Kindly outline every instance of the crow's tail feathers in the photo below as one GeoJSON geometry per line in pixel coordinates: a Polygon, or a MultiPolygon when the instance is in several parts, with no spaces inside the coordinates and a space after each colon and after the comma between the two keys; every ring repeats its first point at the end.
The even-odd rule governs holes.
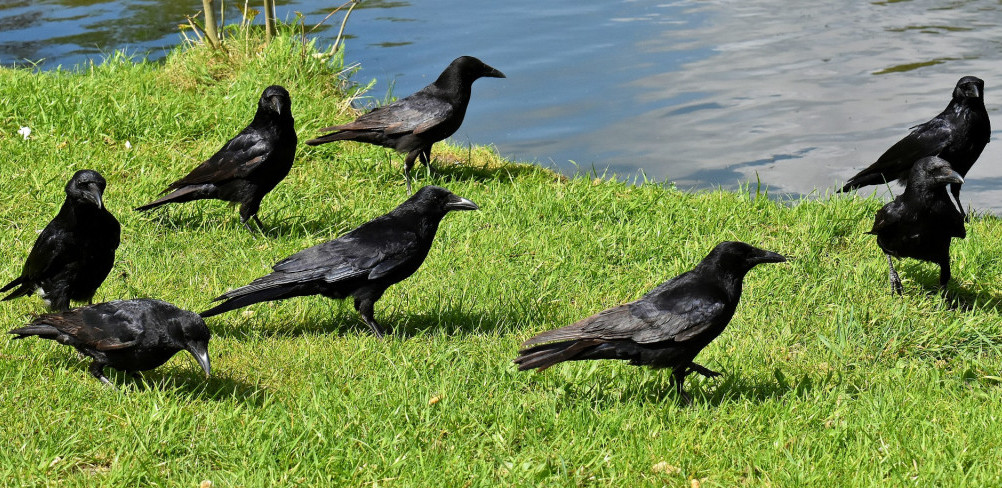
{"type": "Polygon", "coordinates": [[[305,142],[306,145],[315,146],[340,140],[351,140],[354,136],[352,131],[340,131],[339,131],[323,135],[305,142]]]}
{"type": "Polygon", "coordinates": [[[245,287],[230,291],[214,299],[214,301],[225,300],[224,302],[218,305],[200,313],[201,317],[206,318],[253,304],[265,301],[269,301],[282,299],[290,297],[289,291],[286,287],[264,288],[252,284],[245,287]]]}
{"type": "Polygon", "coordinates": [[[2,288],[0,288],[0,292],[5,292],[10,290],[19,285],[21,286],[0,301],[6,301],[21,297],[30,295],[34,290],[34,288],[25,282],[24,277],[18,277],[18,278],[9,283],[2,288]]]}
{"type": "Polygon", "coordinates": [[[597,339],[582,339],[544,344],[521,350],[518,357],[514,361],[520,371],[535,369],[542,371],[556,364],[567,361],[585,359],[592,359],[586,353],[603,342],[597,339]]]}
{"type": "Polygon", "coordinates": [[[215,185],[209,184],[184,186],[148,204],[133,209],[136,211],[148,211],[170,203],[181,203],[200,199],[213,198],[218,192],[215,185]]]}
{"type": "Polygon", "coordinates": [[[843,193],[867,186],[878,185],[882,185],[887,184],[888,180],[883,173],[879,172],[871,173],[864,169],[863,171],[849,179],[842,188],[837,191],[839,193],[843,193]]]}
{"type": "Polygon", "coordinates": [[[50,325],[42,324],[34,324],[11,330],[8,332],[18,336],[14,339],[22,339],[31,336],[37,336],[48,339],[55,339],[59,334],[59,330],[50,325]]]}

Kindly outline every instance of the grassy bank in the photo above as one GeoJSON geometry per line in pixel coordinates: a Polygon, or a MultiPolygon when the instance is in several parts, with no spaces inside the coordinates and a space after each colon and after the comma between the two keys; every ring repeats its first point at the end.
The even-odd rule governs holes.
{"type": "MultiPolygon", "coordinates": [[[[487,149],[436,148],[438,175],[417,172],[417,184],[439,184],[482,205],[482,211],[447,216],[425,265],[413,278],[389,289],[377,306],[376,319],[404,334],[382,341],[373,338],[349,304],[313,297],[260,305],[209,319],[214,376],[205,381],[191,357],[179,355],[148,377],[145,388],[116,373],[119,392],[101,386],[71,349],[41,340],[0,340],[0,483],[9,486],[195,486],[204,478],[220,486],[654,486],[815,485],[995,485],[1002,479],[999,417],[1002,413],[998,248],[1002,227],[995,217],[977,216],[953,251],[954,293],[964,306],[951,310],[933,293],[938,268],[906,260],[900,267],[906,296],[890,296],[885,262],[868,230],[880,201],[846,198],[782,203],[726,191],[684,193],[659,185],[632,186],[589,176],[563,178],[543,169],[502,161],[487,149]],[[678,407],[666,375],[613,362],[562,365],[542,374],[517,373],[510,362],[521,340],[631,299],[692,266],[721,240],[742,240],[794,257],[790,264],[759,266],[746,279],[745,296],[729,329],[702,353],[700,362],[726,374],[715,380],[689,379],[695,405],[678,407]]],[[[351,142],[299,148],[295,168],[263,203],[261,215],[272,236],[254,239],[241,227],[235,210],[218,201],[189,204],[146,216],[130,211],[203,160],[250,121],[260,90],[273,82],[289,88],[301,138],[351,116],[339,59],[324,61],[294,39],[283,38],[267,47],[250,42],[227,59],[199,48],[176,52],[162,65],[115,60],[74,73],[0,69],[0,243],[0,280],[14,278],[38,232],[62,204],[64,183],[77,168],[97,169],[109,180],[105,201],[124,226],[116,267],[94,299],[156,297],[199,312],[213,296],[263,274],[278,260],[384,213],[405,198],[399,155],[351,142]],[[22,125],[32,129],[29,141],[16,134],[22,125]]],[[[12,329],[43,309],[38,297],[0,303],[0,324],[12,329]]]]}

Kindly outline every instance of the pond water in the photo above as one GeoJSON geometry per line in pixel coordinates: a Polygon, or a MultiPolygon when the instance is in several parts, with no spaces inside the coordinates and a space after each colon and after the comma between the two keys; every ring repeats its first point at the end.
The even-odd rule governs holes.
{"type": "MultiPolygon", "coordinates": [[[[501,154],[568,172],[595,170],[630,179],[646,177],[674,181],[682,188],[734,187],[759,179],[773,194],[822,195],[869,163],[908,132],[909,127],[932,118],[948,104],[955,81],[968,73],[985,79],[988,114],[996,116],[1002,96],[1002,5],[995,1],[892,0],[875,2],[755,0],[653,1],[625,0],[586,2],[571,0],[480,2],[453,0],[424,2],[364,1],[347,23],[347,59],[362,65],[356,80],[378,79],[372,99],[407,95],[429,83],[456,55],[474,55],[506,73],[509,78],[477,81],[465,123],[452,140],[495,145],[501,154]]],[[[176,26],[201,8],[201,1],[99,0],[0,0],[0,65],[36,63],[42,69],[73,66],[119,49],[156,59],[181,40],[176,26]]],[[[962,200],[980,210],[1002,211],[1002,149],[994,141],[968,175],[962,200]]],[[[341,2],[313,0],[277,1],[279,17],[292,19],[297,11],[305,15],[307,25],[318,22],[341,2]]],[[[332,18],[318,37],[335,36],[338,21],[332,18]]],[[[237,20],[236,2],[229,1],[227,19],[237,20]]]]}

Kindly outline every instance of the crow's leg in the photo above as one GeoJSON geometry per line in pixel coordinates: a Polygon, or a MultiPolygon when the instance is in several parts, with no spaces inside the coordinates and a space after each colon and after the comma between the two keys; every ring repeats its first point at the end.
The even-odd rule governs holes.
{"type": "Polygon", "coordinates": [[[892,288],[892,293],[896,292],[898,295],[902,295],[903,287],[900,278],[898,274],[894,268],[891,255],[887,254],[886,255],[889,267],[889,278],[892,288]]]}
{"type": "Polygon", "coordinates": [[[419,155],[421,151],[420,149],[415,149],[408,153],[405,159],[404,165],[404,170],[406,182],[407,191],[408,195],[413,194],[411,184],[411,171],[415,163],[415,160],[419,155]]]}
{"type": "Polygon", "coordinates": [[[436,173],[430,163],[431,159],[431,144],[421,150],[419,157],[421,162],[424,164],[429,175],[437,174],[436,173]]]}
{"type": "Polygon", "coordinates": [[[362,317],[365,322],[372,330],[375,335],[379,338],[383,338],[385,333],[384,329],[374,320],[374,306],[375,300],[364,298],[355,298],[354,303],[355,308],[362,317]]]}
{"type": "Polygon", "coordinates": [[[705,377],[710,378],[716,377],[721,375],[721,373],[709,369],[703,366],[693,362],[689,364],[689,369],[693,372],[697,373],[705,377]]]}
{"type": "Polygon", "coordinates": [[[939,282],[940,290],[945,294],[948,283],[951,277],[951,274],[949,258],[939,263],[940,267],[940,278],[939,282]]]}
{"type": "Polygon", "coordinates": [[[257,233],[264,233],[264,227],[257,215],[261,201],[256,199],[250,201],[242,202],[239,211],[241,222],[246,229],[253,235],[256,233],[247,222],[253,219],[260,229],[257,233]]]}
{"type": "Polygon", "coordinates": [[[257,231],[256,233],[245,220],[240,221],[242,224],[252,236],[252,238],[256,238],[257,231]]]}
{"type": "Polygon", "coordinates": [[[671,383],[675,386],[677,395],[681,400],[684,405],[689,405],[692,401],[692,397],[684,391],[683,386],[685,378],[688,373],[688,367],[682,366],[673,369],[671,375],[671,383]]]}
{"type": "Polygon", "coordinates": [[[112,388],[116,388],[106,377],[103,373],[104,364],[96,360],[91,363],[89,370],[90,374],[99,380],[106,385],[112,388]]]}

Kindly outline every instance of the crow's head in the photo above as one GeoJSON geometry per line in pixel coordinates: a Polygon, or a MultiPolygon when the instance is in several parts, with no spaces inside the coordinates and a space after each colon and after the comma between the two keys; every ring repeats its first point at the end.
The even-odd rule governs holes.
{"type": "Polygon", "coordinates": [[[480,208],[475,203],[469,200],[458,196],[446,189],[441,187],[429,185],[420,189],[402,205],[416,208],[425,213],[432,215],[440,215],[444,216],[448,212],[456,210],[477,210],[480,208]]]}
{"type": "Polygon", "coordinates": [[[103,208],[103,193],[106,187],[106,180],[98,172],[91,170],[81,170],[76,172],[66,185],[65,190],[68,198],[82,203],[94,205],[100,209],[103,208]]]}
{"type": "Polygon", "coordinates": [[[469,87],[473,82],[482,77],[506,78],[503,73],[496,69],[471,56],[461,56],[453,61],[443,72],[436,82],[435,85],[450,85],[457,84],[469,87]]]}
{"type": "Polygon", "coordinates": [[[935,188],[945,186],[951,184],[963,184],[965,179],[957,172],[953,168],[949,162],[941,158],[935,156],[931,156],[919,160],[913,166],[908,179],[908,186],[916,186],[926,188],[935,188]]]}
{"type": "Polygon", "coordinates": [[[192,312],[184,311],[184,315],[175,319],[180,322],[180,327],[171,329],[172,335],[181,335],[172,339],[179,341],[185,349],[192,354],[207,376],[211,373],[210,359],[208,353],[208,345],[211,335],[209,330],[203,319],[198,315],[192,312]]]}
{"type": "Polygon", "coordinates": [[[761,249],[743,242],[733,241],[725,241],[717,245],[703,261],[711,263],[718,269],[725,272],[738,273],[742,275],[759,264],[786,262],[787,258],[781,254],[761,249]]]}
{"type": "Polygon", "coordinates": [[[953,94],[953,98],[956,100],[967,98],[983,99],[984,91],[984,82],[979,78],[972,76],[965,76],[958,81],[953,94]]]}
{"type": "Polygon", "coordinates": [[[272,85],[265,89],[260,98],[258,112],[263,112],[276,114],[280,116],[291,116],[291,100],[289,92],[283,87],[278,85],[272,85]]]}

